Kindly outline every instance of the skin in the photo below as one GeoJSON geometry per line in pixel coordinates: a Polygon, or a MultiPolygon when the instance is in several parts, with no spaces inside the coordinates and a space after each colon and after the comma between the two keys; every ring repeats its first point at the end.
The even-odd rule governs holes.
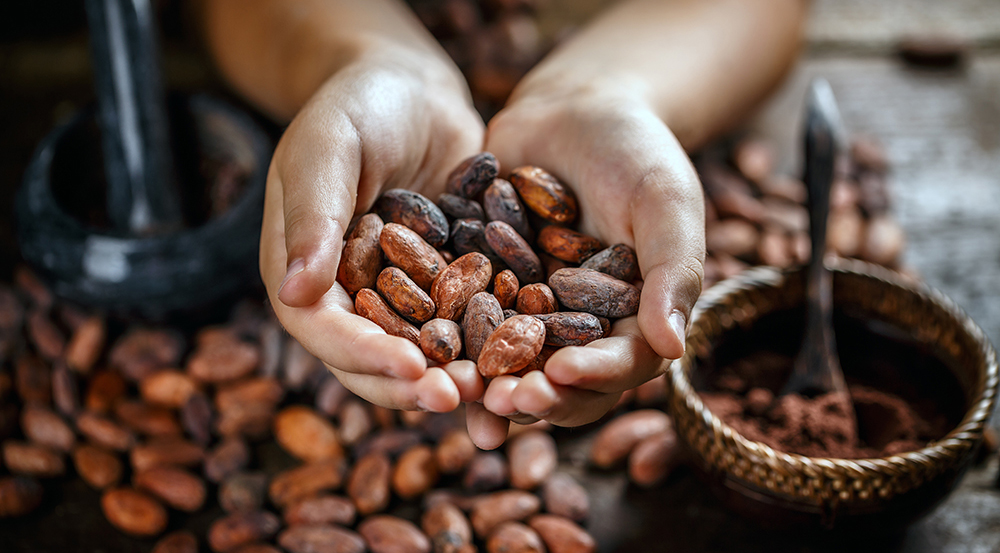
{"type": "Polygon", "coordinates": [[[598,419],[614,405],[621,393],[663,373],[667,360],[681,357],[691,309],[701,290],[705,252],[703,198],[700,184],[686,153],[731,127],[775,87],[794,61],[807,8],[802,0],[634,0],[619,3],[569,39],[527,75],[486,130],[471,104],[467,86],[455,66],[406,7],[392,0],[207,0],[204,7],[208,41],[224,75],[249,99],[279,120],[292,119],[276,150],[269,171],[260,256],[261,274],[281,324],[356,394],[387,408],[450,411],[465,401],[470,435],[480,448],[497,448],[506,437],[508,420],[526,423],[542,418],[558,425],[581,425],[598,419]],[[463,159],[484,149],[494,153],[506,169],[526,164],[542,166],[573,187],[580,201],[580,229],[609,244],[624,243],[635,247],[644,283],[638,315],[615,322],[611,336],[582,347],[563,348],[551,357],[542,372],[496,378],[486,386],[469,360],[432,367],[415,345],[354,314],[350,296],[334,280],[344,232],[352,217],[365,213],[383,189],[403,186],[435,199],[442,191],[446,174],[463,159]]]}

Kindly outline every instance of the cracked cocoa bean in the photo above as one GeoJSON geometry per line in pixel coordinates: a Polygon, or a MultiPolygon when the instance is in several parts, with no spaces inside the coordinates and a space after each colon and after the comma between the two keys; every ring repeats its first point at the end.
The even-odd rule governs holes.
{"type": "Polygon", "coordinates": [[[545,333],[545,325],[535,317],[526,315],[517,315],[501,323],[486,341],[479,356],[478,370],[486,379],[516,372],[528,365],[540,352],[544,343],[545,333]]]}

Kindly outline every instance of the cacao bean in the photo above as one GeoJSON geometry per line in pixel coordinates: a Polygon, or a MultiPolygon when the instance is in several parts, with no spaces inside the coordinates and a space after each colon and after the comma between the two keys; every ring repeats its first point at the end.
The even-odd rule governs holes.
{"type": "MultiPolygon", "coordinates": [[[[55,406],[60,413],[66,416],[73,416],[77,414],[80,406],[77,378],[75,374],[68,369],[65,365],[59,364],[53,370],[51,374],[52,388],[52,399],[55,406]]],[[[0,384],[0,399],[5,395],[2,389],[4,386],[0,384]]],[[[9,376],[5,374],[4,377],[9,379],[9,376]]]]}
{"type": "Polygon", "coordinates": [[[380,242],[380,238],[384,225],[382,219],[374,213],[370,213],[361,217],[348,238],[343,250],[338,268],[337,280],[351,296],[363,288],[374,288],[382,263],[383,256],[380,242]]]}
{"type": "Polygon", "coordinates": [[[78,430],[88,439],[94,443],[106,448],[121,452],[128,450],[135,443],[135,438],[132,432],[115,422],[95,414],[85,411],[79,415],[76,422],[78,430]]]}
{"type": "Polygon", "coordinates": [[[154,536],[163,532],[167,524],[167,513],[165,508],[158,502],[149,496],[133,489],[125,488],[117,488],[105,492],[101,499],[101,506],[104,514],[108,521],[117,528],[127,534],[138,536],[154,536]]]}
{"type": "Polygon", "coordinates": [[[589,499],[586,489],[571,476],[565,473],[555,473],[547,479],[542,488],[542,497],[544,501],[545,509],[549,513],[576,521],[582,521],[588,518],[589,512],[589,499]]]}
{"type": "Polygon", "coordinates": [[[138,433],[156,437],[163,437],[180,436],[183,431],[174,413],[167,409],[156,407],[137,401],[119,401],[115,407],[115,414],[118,421],[138,433]]]}
{"type": "Polygon", "coordinates": [[[216,409],[224,412],[240,405],[256,403],[267,404],[273,406],[278,404],[284,396],[285,391],[281,384],[274,378],[265,377],[261,378],[252,378],[236,382],[217,389],[214,400],[216,409]]]}
{"type": "Polygon", "coordinates": [[[498,526],[486,542],[487,553],[547,553],[540,536],[529,527],[518,522],[504,522],[498,526]]]}
{"type": "Polygon", "coordinates": [[[759,235],[755,226],[750,222],[740,219],[725,219],[718,222],[706,230],[706,246],[708,251],[714,253],[724,253],[735,257],[748,258],[755,253],[759,235]]]}
{"type": "Polygon", "coordinates": [[[437,307],[437,317],[445,319],[458,320],[463,316],[468,303],[473,295],[486,290],[492,277],[492,264],[484,254],[473,252],[464,255],[457,259],[440,273],[431,288],[431,298],[437,307]]]}
{"type": "Polygon", "coordinates": [[[179,510],[190,512],[198,511],[204,503],[206,492],[205,486],[201,479],[183,470],[167,466],[156,466],[136,473],[133,479],[133,484],[136,488],[145,491],[158,498],[168,505],[179,510]]]}
{"type": "Polygon", "coordinates": [[[249,375],[256,369],[260,361],[260,353],[257,347],[241,340],[233,334],[228,333],[220,334],[220,338],[207,344],[199,345],[188,360],[187,369],[188,374],[200,381],[210,383],[217,383],[233,381],[249,375]]]}
{"type": "Polygon", "coordinates": [[[537,243],[542,250],[556,258],[571,263],[578,264],[594,255],[604,247],[598,239],[567,228],[555,225],[548,225],[539,232],[537,243]]]}
{"type": "Polygon", "coordinates": [[[434,317],[436,310],[436,305],[432,298],[401,270],[395,267],[388,267],[380,273],[377,282],[377,289],[382,298],[401,316],[414,323],[423,323],[434,317]]]}
{"type": "Polygon", "coordinates": [[[174,370],[162,370],[149,375],[139,382],[140,395],[148,403],[171,408],[179,408],[183,406],[192,394],[198,391],[198,384],[189,376],[182,372],[174,370]]]}
{"type": "Polygon", "coordinates": [[[520,314],[533,315],[552,313],[558,310],[558,304],[554,294],[548,286],[542,283],[533,283],[521,288],[517,294],[516,309],[520,314]]]}
{"type": "Polygon", "coordinates": [[[536,318],[526,315],[517,315],[501,323],[486,341],[479,356],[478,371],[487,379],[519,371],[530,363],[542,349],[545,336],[545,325],[536,318]]]}
{"type": "Polygon", "coordinates": [[[367,515],[385,510],[390,498],[390,483],[392,467],[388,457],[381,453],[375,451],[360,458],[355,465],[349,477],[346,488],[348,494],[354,502],[360,515],[367,515]]]}
{"type": "Polygon", "coordinates": [[[450,173],[446,182],[446,189],[448,193],[472,199],[476,198],[493,182],[499,171],[499,164],[494,155],[488,152],[482,152],[465,160],[450,173]]]}
{"type": "Polygon", "coordinates": [[[192,532],[185,530],[181,530],[170,533],[159,540],[153,548],[152,553],[198,553],[198,544],[197,539],[192,532]]]}
{"type": "Polygon", "coordinates": [[[219,553],[231,551],[243,545],[256,541],[270,539],[280,528],[280,520],[272,513],[265,511],[251,511],[231,514],[214,522],[209,529],[208,536],[208,542],[211,549],[219,553]]]}
{"type": "Polygon", "coordinates": [[[439,474],[433,451],[428,445],[420,444],[408,450],[400,456],[393,472],[391,481],[393,490],[401,497],[405,499],[411,499],[423,494],[435,485],[438,479],[439,474]]]}
{"type": "Polygon", "coordinates": [[[75,441],[75,435],[72,429],[59,415],[48,409],[35,405],[27,405],[21,412],[21,426],[26,438],[36,443],[61,452],[69,452],[73,448],[75,441]]]}
{"type": "Polygon", "coordinates": [[[605,331],[599,318],[589,313],[568,312],[548,313],[534,316],[545,324],[545,344],[558,347],[571,346],[580,346],[585,345],[604,336],[605,331]]]}
{"type": "Polygon", "coordinates": [[[639,304],[639,290],[630,284],[594,270],[579,268],[566,268],[556,271],[549,279],[549,285],[562,305],[572,310],[588,312],[600,316],[614,318],[628,317],[637,313],[639,304]]]}
{"type": "Polygon", "coordinates": [[[278,537],[278,543],[283,549],[293,553],[364,553],[366,549],[365,542],[360,535],[350,530],[332,525],[294,525],[281,532],[278,537]]]}
{"type": "Polygon", "coordinates": [[[496,452],[477,452],[470,462],[463,479],[464,488],[477,493],[501,488],[507,484],[509,472],[507,461],[504,456],[496,452]]]}
{"type": "Polygon", "coordinates": [[[81,444],[75,448],[72,455],[76,471],[87,484],[96,489],[104,489],[116,485],[120,482],[123,471],[123,466],[118,456],[100,447],[88,444],[81,444]]]}
{"type": "Polygon", "coordinates": [[[598,252],[584,261],[581,265],[582,268],[591,269],[607,274],[619,280],[627,282],[632,282],[638,274],[638,264],[634,249],[624,244],[616,244],[598,252]]]}
{"type": "Polygon", "coordinates": [[[299,405],[293,405],[282,410],[274,418],[274,435],[280,446],[293,456],[307,462],[312,462],[328,459],[343,459],[344,453],[338,439],[336,430],[329,421],[310,408],[299,405]]]}
{"type": "Polygon", "coordinates": [[[477,219],[485,222],[485,213],[482,206],[477,202],[454,194],[444,193],[438,199],[437,205],[445,214],[453,219],[477,219]]]}
{"type": "Polygon", "coordinates": [[[386,515],[378,515],[367,518],[359,524],[358,531],[367,543],[370,550],[374,553],[430,553],[430,542],[417,526],[407,520],[398,517],[386,515]]]}
{"type": "Polygon", "coordinates": [[[49,317],[46,311],[34,310],[28,314],[27,322],[27,329],[29,338],[38,354],[47,361],[52,362],[62,357],[66,344],[66,340],[61,331],[49,317]]]}
{"type": "Polygon", "coordinates": [[[213,449],[207,453],[204,459],[204,474],[209,481],[219,483],[235,472],[243,469],[248,465],[250,452],[246,443],[242,439],[230,437],[223,440],[213,449]]]}
{"type": "Polygon", "coordinates": [[[461,553],[463,547],[468,547],[472,540],[472,530],[469,521],[459,508],[449,502],[440,502],[429,507],[424,513],[421,520],[421,527],[423,531],[430,539],[434,553],[461,553]]]}
{"type": "Polygon", "coordinates": [[[323,495],[304,499],[290,505],[284,512],[284,520],[289,526],[300,525],[312,525],[335,524],[347,526],[353,525],[356,514],[355,506],[350,500],[343,497],[332,495],[323,495]]]}
{"type": "Polygon", "coordinates": [[[461,329],[457,323],[448,319],[437,318],[425,323],[421,328],[420,332],[419,345],[426,356],[436,362],[446,364],[457,358],[461,350],[461,329]]]}
{"type": "Polygon", "coordinates": [[[65,472],[65,466],[63,458],[60,454],[44,446],[11,440],[6,440],[2,445],[3,461],[10,473],[41,477],[53,477],[61,475],[65,472]]]}
{"type": "Polygon", "coordinates": [[[492,221],[502,221],[511,226],[524,240],[531,242],[534,238],[534,234],[529,223],[526,212],[514,188],[509,181],[497,178],[486,190],[483,199],[483,206],[488,219],[492,221]]]}
{"type": "Polygon", "coordinates": [[[493,493],[483,497],[475,503],[470,518],[475,534],[480,537],[488,537],[497,526],[504,522],[524,520],[538,512],[540,505],[540,500],[534,495],[528,492],[520,490],[506,490],[493,493]]]}
{"type": "Polygon", "coordinates": [[[206,395],[200,392],[191,395],[183,406],[180,412],[181,423],[185,430],[197,444],[204,446],[210,442],[212,437],[211,433],[213,418],[212,407],[206,395]]]}
{"type": "Polygon", "coordinates": [[[375,291],[366,288],[358,291],[355,301],[355,309],[358,314],[372,321],[384,330],[387,334],[407,339],[415,344],[419,344],[419,331],[412,325],[403,319],[390,308],[375,291]]]}
{"type": "Polygon", "coordinates": [[[109,413],[120,398],[124,396],[126,389],[126,382],[116,371],[106,370],[93,373],[89,380],[84,401],[84,407],[88,410],[100,414],[109,413]]]}
{"type": "Polygon", "coordinates": [[[637,444],[629,456],[628,472],[631,481],[642,487],[652,487],[664,480],[680,462],[679,446],[677,436],[672,427],[665,431],[647,437],[637,444]]]}
{"type": "Polygon", "coordinates": [[[141,471],[157,466],[173,466],[192,467],[201,463],[204,458],[204,449],[199,445],[184,439],[173,437],[155,439],[144,444],[135,446],[130,452],[130,461],[134,470],[141,471]]]}
{"type": "Polygon", "coordinates": [[[576,199],[571,190],[560,182],[552,175],[543,169],[529,166],[515,168],[510,175],[511,182],[527,206],[533,211],[549,222],[560,224],[571,224],[576,218],[578,209],[576,199]]]}
{"type": "Polygon", "coordinates": [[[515,307],[519,288],[519,283],[515,274],[510,269],[505,269],[496,275],[494,282],[494,289],[493,294],[497,299],[502,309],[511,309],[515,307]]]}
{"type": "Polygon", "coordinates": [[[94,316],[86,319],[75,329],[65,351],[66,364],[71,368],[79,372],[86,373],[90,371],[100,357],[104,346],[106,335],[106,327],[102,318],[94,316]]]}
{"type": "Polygon", "coordinates": [[[112,365],[120,370],[122,374],[133,381],[137,381],[156,370],[178,366],[183,350],[183,343],[177,335],[169,331],[137,328],[130,331],[116,342],[110,353],[109,358],[112,365]]]}
{"type": "Polygon", "coordinates": [[[455,429],[450,431],[439,441],[435,450],[435,457],[439,470],[445,474],[455,474],[465,469],[476,455],[477,449],[465,429],[455,429]]]}
{"type": "Polygon", "coordinates": [[[665,432],[672,427],[669,417],[662,411],[650,409],[645,409],[627,413],[613,419],[604,426],[598,433],[591,448],[591,460],[596,466],[606,469],[615,465],[626,458],[636,445],[647,437],[665,432]]]}
{"type": "Polygon", "coordinates": [[[511,484],[516,488],[527,490],[534,490],[551,475],[557,466],[558,458],[555,440],[548,433],[534,430],[525,432],[510,442],[507,449],[510,466],[511,484]]]}
{"type": "Polygon", "coordinates": [[[380,244],[387,259],[394,265],[400,268],[416,282],[423,290],[428,290],[440,271],[444,269],[446,263],[437,250],[416,233],[405,226],[394,223],[387,223],[384,227],[380,236],[380,244]]]}
{"type": "Polygon", "coordinates": [[[462,323],[462,336],[464,340],[465,357],[477,363],[483,347],[489,337],[505,320],[502,309],[496,298],[492,294],[481,292],[473,296],[469,302],[462,323]]]}
{"type": "Polygon", "coordinates": [[[355,399],[351,399],[344,402],[339,412],[339,437],[341,442],[345,445],[351,446],[357,443],[371,432],[373,426],[373,422],[366,403],[360,400],[355,399]]]}
{"type": "Polygon", "coordinates": [[[596,551],[596,542],[585,530],[567,518],[546,514],[539,514],[529,519],[528,524],[541,538],[547,548],[548,553],[592,553],[596,551]]]}
{"type": "Polygon", "coordinates": [[[51,394],[52,388],[50,370],[39,358],[29,354],[21,354],[15,365],[15,385],[18,395],[25,404],[36,403],[46,405],[51,402],[51,394]]]}
{"type": "Polygon", "coordinates": [[[307,464],[281,472],[274,476],[269,487],[269,497],[272,503],[279,507],[283,508],[292,503],[307,497],[313,496],[321,492],[337,489],[342,484],[346,465],[342,460],[330,459],[314,463],[307,464]]]}
{"type": "Polygon", "coordinates": [[[422,237],[427,243],[436,248],[442,246],[447,240],[449,236],[449,229],[448,222],[440,208],[423,195],[409,190],[399,189],[392,189],[384,192],[375,203],[372,209],[377,214],[387,223],[394,223],[406,226],[422,237]]]}

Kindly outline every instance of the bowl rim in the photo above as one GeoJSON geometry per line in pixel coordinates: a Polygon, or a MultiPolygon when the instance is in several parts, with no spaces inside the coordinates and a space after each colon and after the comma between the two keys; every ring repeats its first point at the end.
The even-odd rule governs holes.
{"type": "Polygon", "coordinates": [[[776,496],[786,501],[829,508],[841,503],[886,499],[906,491],[956,466],[969,457],[980,440],[995,404],[1000,375],[996,351],[981,328],[951,300],[935,289],[884,267],[852,259],[830,258],[825,263],[835,274],[848,274],[877,280],[930,304],[958,323],[957,330],[968,335],[979,348],[982,364],[977,370],[977,383],[983,386],[970,403],[962,419],[947,435],[917,450],[876,458],[852,459],[813,457],[779,451],[763,443],[748,439],[720,419],[706,407],[688,378],[700,346],[739,323],[731,317],[729,326],[709,337],[703,329],[708,315],[724,309],[727,301],[755,289],[784,286],[789,276],[801,273],[801,267],[784,270],[767,266],[753,267],[738,275],[720,282],[705,292],[695,306],[684,356],[672,363],[668,369],[669,394],[668,406],[682,436],[700,462],[736,481],[739,485],[776,496]]]}

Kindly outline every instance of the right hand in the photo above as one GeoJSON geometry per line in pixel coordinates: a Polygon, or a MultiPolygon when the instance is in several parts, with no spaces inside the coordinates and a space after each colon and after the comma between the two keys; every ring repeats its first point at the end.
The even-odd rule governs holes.
{"type": "Polygon", "coordinates": [[[378,405],[394,409],[450,411],[462,401],[479,400],[484,388],[473,363],[463,360],[430,369],[421,350],[408,340],[386,334],[379,326],[355,314],[351,297],[335,280],[345,232],[353,216],[367,212],[384,188],[405,187],[435,199],[442,192],[447,175],[462,160],[482,150],[484,124],[473,108],[465,83],[457,69],[444,60],[400,48],[389,55],[363,56],[328,79],[296,116],[278,144],[269,169],[260,250],[260,271],[275,313],[288,332],[317,357],[354,393],[378,405]]]}

